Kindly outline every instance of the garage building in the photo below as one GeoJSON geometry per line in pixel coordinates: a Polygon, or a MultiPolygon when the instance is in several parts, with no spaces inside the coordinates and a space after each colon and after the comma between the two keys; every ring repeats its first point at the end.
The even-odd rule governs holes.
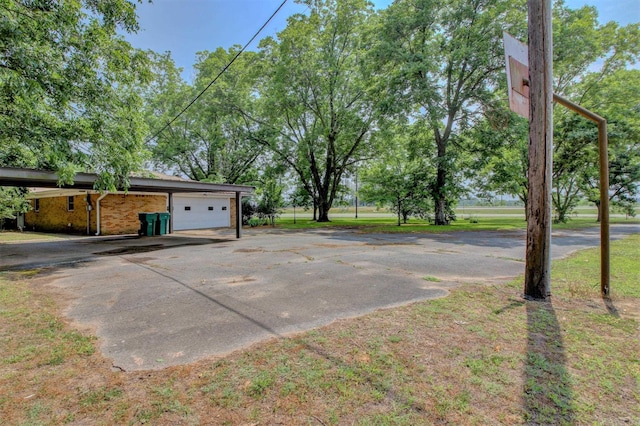
{"type": "Polygon", "coordinates": [[[100,192],[93,189],[97,175],[80,173],[75,176],[73,184],[57,187],[59,179],[54,172],[26,169],[0,168],[0,186],[38,187],[30,193],[33,209],[23,217],[22,225],[30,230],[98,235],[129,234],[136,233],[140,227],[138,212],[171,212],[169,231],[195,229],[226,228],[235,226],[239,238],[241,231],[241,197],[253,193],[254,187],[239,185],[206,183],[181,179],[160,179],[131,177],[128,192],[100,192]]]}

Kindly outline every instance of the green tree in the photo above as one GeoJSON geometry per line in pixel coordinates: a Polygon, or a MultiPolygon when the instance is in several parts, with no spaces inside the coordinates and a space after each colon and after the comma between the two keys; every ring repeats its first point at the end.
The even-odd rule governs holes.
{"type": "Polygon", "coordinates": [[[404,158],[395,153],[395,154],[373,164],[364,172],[362,178],[363,184],[360,190],[363,199],[369,202],[385,205],[397,215],[397,225],[406,224],[410,216],[426,217],[434,210],[429,200],[427,184],[428,176],[424,161],[404,158]]]}
{"type": "MultiPolygon", "coordinates": [[[[256,178],[255,163],[263,151],[249,136],[248,125],[240,111],[252,111],[252,93],[255,87],[251,67],[256,58],[254,52],[245,52],[204,93],[195,104],[157,136],[150,146],[156,168],[178,172],[194,180],[231,183],[246,183],[256,178]]],[[[153,89],[147,93],[147,118],[152,128],[160,129],[172,119],[198,94],[203,91],[240,50],[235,46],[226,51],[220,47],[213,52],[199,52],[195,66],[196,74],[193,86],[184,82],[169,53],[156,56],[154,61],[156,78],[153,89]]]]}
{"type": "Polygon", "coordinates": [[[435,173],[435,168],[427,162],[421,152],[424,147],[424,134],[414,129],[420,128],[419,123],[412,126],[400,125],[392,126],[388,124],[383,132],[385,143],[379,157],[375,160],[369,162],[362,172],[362,185],[359,191],[365,200],[386,206],[397,215],[397,224],[407,223],[409,216],[425,217],[433,212],[433,205],[430,201],[430,189],[435,173]]]}
{"type": "Polygon", "coordinates": [[[256,186],[256,193],[252,198],[243,200],[243,223],[247,223],[254,227],[257,224],[269,224],[274,227],[276,220],[285,204],[284,191],[286,186],[282,182],[287,168],[273,160],[265,160],[260,166],[260,174],[255,182],[251,182],[256,186]]]}
{"type": "MultiPolygon", "coordinates": [[[[589,75],[581,85],[590,89],[581,100],[590,108],[595,109],[608,120],[609,157],[609,199],[612,206],[630,215],[635,215],[635,205],[640,189],[640,69],[620,69],[610,75],[602,77],[597,74],[589,75]],[[592,83],[592,79],[598,79],[597,85],[592,83]]],[[[598,209],[598,222],[600,218],[599,167],[597,148],[598,135],[596,127],[591,123],[584,120],[575,127],[582,128],[588,139],[588,145],[578,182],[581,191],[598,209]]]]}
{"type": "MultiPolygon", "coordinates": [[[[611,153],[610,178],[610,196],[613,205],[628,204],[628,197],[634,193],[632,161],[638,145],[634,140],[633,121],[637,122],[637,115],[632,112],[638,101],[638,79],[631,76],[625,68],[640,57],[640,25],[636,23],[622,27],[614,22],[599,24],[597,10],[591,6],[573,10],[567,8],[562,0],[554,3],[554,91],[606,118],[610,123],[608,127],[611,153]]],[[[596,125],[561,106],[554,109],[554,155],[552,200],[555,213],[555,220],[564,222],[584,195],[599,207],[599,185],[598,138],[596,125]]]]}
{"type": "Polygon", "coordinates": [[[583,196],[579,184],[581,176],[585,171],[590,158],[598,156],[597,141],[597,128],[595,124],[575,114],[562,114],[562,119],[554,119],[554,157],[552,179],[552,203],[554,210],[554,222],[567,222],[569,214],[574,210],[583,196]]]}
{"type": "Polygon", "coordinates": [[[298,183],[293,186],[294,189],[291,191],[287,198],[290,205],[296,207],[301,207],[306,210],[309,210],[313,205],[312,197],[303,186],[298,183]]]}
{"type": "Polygon", "coordinates": [[[389,80],[390,99],[385,103],[390,111],[409,115],[428,124],[435,144],[433,159],[437,169],[432,195],[435,208],[435,225],[445,225],[449,223],[456,192],[460,190],[454,178],[456,163],[462,151],[457,137],[461,131],[473,125],[479,114],[495,100],[493,92],[504,69],[502,34],[505,29],[517,35],[523,27],[522,8],[515,6],[512,1],[498,0],[397,0],[385,11],[379,31],[381,41],[374,53],[380,66],[391,70],[392,76],[389,80]],[[511,28],[512,21],[520,26],[511,28]]]}
{"type": "Polygon", "coordinates": [[[132,32],[138,29],[134,3],[125,0],[44,1],[2,0],[0,6],[0,164],[5,166],[32,167],[56,170],[62,181],[72,181],[74,173],[80,170],[99,173],[98,187],[111,189],[127,187],[130,172],[140,169],[144,159],[143,139],[146,129],[141,113],[141,101],[137,89],[148,78],[146,54],[133,49],[116,31],[132,32]]]}
{"type": "Polygon", "coordinates": [[[281,212],[284,205],[283,190],[284,188],[276,178],[268,177],[257,190],[258,199],[257,208],[257,212],[258,216],[268,222],[271,226],[275,226],[275,220],[281,212]]]}
{"type": "Polygon", "coordinates": [[[4,221],[7,219],[16,219],[18,214],[25,213],[31,209],[31,206],[28,200],[26,200],[25,196],[28,192],[26,188],[0,187],[0,230],[4,229],[4,221]]]}
{"type": "MultiPolygon", "coordinates": [[[[554,46],[554,83],[556,91],[608,119],[610,144],[610,193],[612,204],[625,203],[622,199],[635,193],[633,166],[637,145],[638,96],[637,70],[626,70],[627,66],[637,60],[640,37],[637,23],[622,27],[612,21],[601,26],[597,19],[597,11],[590,6],[575,10],[567,8],[563,1],[556,1],[553,8],[554,46]],[[623,160],[625,165],[615,164],[623,160]]],[[[556,220],[566,221],[573,208],[585,195],[595,203],[599,204],[598,178],[597,125],[558,105],[554,111],[554,159],[552,200],[556,220]]],[[[491,120],[487,118],[476,129],[475,135],[477,158],[476,169],[480,171],[476,176],[481,192],[488,194],[497,192],[516,196],[526,203],[527,185],[526,172],[528,168],[526,120],[511,115],[507,120],[491,120]]]]}
{"type": "Polygon", "coordinates": [[[478,197],[491,201],[499,194],[505,194],[518,198],[526,206],[528,202],[528,182],[527,178],[528,162],[528,146],[527,142],[528,128],[527,120],[505,110],[504,113],[508,119],[501,122],[492,122],[488,119],[484,119],[474,127],[469,137],[473,144],[474,158],[475,162],[470,167],[468,173],[469,178],[474,182],[478,197]]]}
{"type": "Polygon", "coordinates": [[[294,208],[294,225],[297,221],[295,213],[297,207],[302,207],[306,211],[310,209],[313,205],[312,198],[303,186],[299,185],[295,185],[293,191],[289,193],[287,198],[288,204],[294,208]]]}
{"type": "Polygon", "coordinates": [[[262,117],[251,117],[263,130],[262,135],[254,134],[255,138],[292,169],[308,193],[312,195],[318,211],[317,221],[324,222],[329,221],[329,212],[338,193],[342,178],[351,166],[372,152],[371,130],[374,122],[372,92],[372,68],[365,59],[366,41],[365,31],[367,20],[373,13],[371,4],[364,0],[299,0],[310,8],[309,15],[298,14],[290,17],[286,29],[277,34],[277,39],[267,38],[261,44],[261,52],[264,57],[264,77],[260,90],[263,107],[262,117]]]}

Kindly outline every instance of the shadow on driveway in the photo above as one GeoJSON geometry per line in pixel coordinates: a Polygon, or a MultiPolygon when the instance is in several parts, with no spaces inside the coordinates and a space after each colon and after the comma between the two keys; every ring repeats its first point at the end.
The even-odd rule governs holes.
{"type": "Polygon", "coordinates": [[[230,243],[235,241],[231,238],[217,237],[201,237],[188,235],[172,234],[172,235],[149,237],[140,237],[136,235],[97,237],[71,237],[50,241],[28,241],[0,244],[0,271],[10,271],[51,267],[58,267],[71,265],[78,262],[87,262],[103,256],[112,256],[151,252],[165,249],[213,244],[230,243]]]}

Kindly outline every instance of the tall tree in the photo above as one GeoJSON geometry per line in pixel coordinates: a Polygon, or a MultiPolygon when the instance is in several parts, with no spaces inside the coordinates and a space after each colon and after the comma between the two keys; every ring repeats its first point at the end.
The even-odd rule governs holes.
{"type": "Polygon", "coordinates": [[[188,103],[209,86],[195,104],[157,136],[150,146],[156,167],[180,173],[194,180],[211,182],[246,183],[256,178],[254,164],[263,149],[255,144],[248,134],[246,123],[239,111],[251,111],[254,85],[252,66],[256,59],[254,52],[245,52],[211,86],[211,83],[238,53],[240,47],[234,46],[227,51],[220,47],[213,52],[199,52],[195,66],[196,74],[194,84],[190,85],[183,81],[180,75],[181,69],[176,68],[169,54],[157,55],[155,61],[156,79],[153,90],[147,94],[148,119],[153,128],[159,129],[175,117],[188,103]]]}
{"type": "Polygon", "coordinates": [[[342,177],[352,164],[368,156],[371,151],[370,135],[373,123],[373,102],[370,90],[372,69],[365,59],[366,46],[365,28],[368,18],[373,14],[372,5],[365,0],[298,0],[310,9],[309,15],[298,14],[291,17],[285,30],[277,34],[277,39],[269,38],[262,41],[261,46],[265,66],[263,84],[260,90],[264,113],[260,118],[252,117],[265,132],[255,138],[272,151],[298,175],[307,192],[314,197],[314,204],[318,209],[318,222],[329,221],[329,211],[338,192],[342,177]]]}
{"type": "MultiPolygon", "coordinates": [[[[616,22],[609,22],[603,25],[599,24],[596,8],[584,7],[576,10],[568,9],[562,0],[554,3],[554,90],[613,122],[608,127],[611,149],[621,154],[620,150],[627,151],[619,139],[621,124],[616,110],[621,109],[619,104],[615,109],[608,106],[616,102],[615,96],[601,95],[612,85],[606,81],[619,72],[623,72],[626,66],[636,61],[640,54],[640,27],[638,23],[620,27],[616,22]]],[[[553,173],[554,187],[552,199],[557,221],[564,221],[581,198],[586,195],[599,206],[599,199],[594,190],[599,184],[597,146],[598,140],[596,126],[564,108],[556,108],[554,142],[554,164],[553,173]]],[[[621,173],[626,168],[616,162],[628,157],[624,155],[613,155],[610,179],[610,192],[615,203],[622,200],[630,187],[626,182],[631,182],[628,175],[621,173]]],[[[633,88],[625,100],[633,102],[633,88]]]]}
{"type": "Polygon", "coordinates": [[[520,27],[509,30],[517,34],[523,29],[522,21],[511,16],[522,17],[522,8],[514,7],[513,2],[505,0],[397,0],[386,10],[380,30],[381,41],[375,53],[381,66],[390,67],[395,71],[390,81],[389,92],[393,99],[386,103],[393,109],[428,122],[435,144],[434,161],[437,167],[437,175],[432,194],[435,210],[435,225],[448,225],[455,198],[451,192],[456,186],[453,180],[455,161],[461,150],[456,138],[460,131],[472,125],[477,115],[493,100],[492,93],[504,68],[502,40],[502,31],[510,29],[510,22],[519,22],[520,27]]]}
{"type": "Polygon", "coordinates": [[[527,178],[528,160],[528,148],[527,144],[528,126],[527,120],[505,110],[508,119],[501,122],[492,122],[487,118],[472,129],[468,139],[473,145],[469,149],[474,151],[474,162],[468,170],[468,177],[474,182],[476,191],[479,197],[491,201],[498,195],[509,195],[517,198],[526,206],[528,202],[528,182],[527,178]]]}
{"type": "Polygon", "coordinates": [[[130,172],[140,169],[144,159],[143,138],[146,128],[140,112],[141,102],[136,88],[148,78],[145,54],[132,48],[116,31],[132,32],[138,29],[134,3],[127,0],[44,1],[1,0],[0,8],[0,164],[6,166],[35,167],[56,170],[63,181],[71,181],[75,172],[82,170],[99,173],[98,186],[111,189],[127,187],[130,172]]]}
{"type": "Polygon", "coordinates": [[[377,159],[369,162],[362,173],[362,185],[360,192],[364,200],[385,205],[397,215],[397,224],[406,223],[410,216],[426,217],[434,210],[428,194],[435,171],[433,165],[428,163],[420,148],[424,148],[424,134],[414,131],[418,126],[397,125],[388,127],[383,131],[385,142],[377,159]]]}
{"type": "MultiPolygon", "coordinates": [[[[602,77],[598,74],[589,75],[581,85],[591,88],[582,99],[583,103],[591,109],[596,110],[608,120],[609,153],[609,199],[613,207],[621,210],[630,215],[635,215],[635,205],[640,194],[640,69],[620,69],[612,74],[602,77]],[[599,79],[598,83],[592,86],[592,79],[599,79]]],[[[582,192],[598,209],[598,222],[600,219],[599,176],[599,162],[595,148],[598,140],[597,131],[591,123],[582,122],[575,127],[583,130],[590,148],[581,169],[578,183],[582,192]]]]}
{"type": "MultiPolygon", "coordinates": [[[[638,23],[621,27],[615,22],[599,24],[595,7],[569,9],[562,0],[554,1],[553,16],[554,38],[554,79],[555,91],[609,119],[610,157],[610,194],[612,203],[615,204],[633,189],[633,170],[636,135],[638,92],[637,70],[626,70],[627,66],[638,59],[640,36],[638,23]],[[625,162],[626,166],[617,165],[618,159],[625,162]]],[[[558,106],[554,112],[554,186],[552,199],[556,220],[565,220],[573,207],[585,195],[592,197],[594,203],[599,199],[598,184],[597,127],[564,107],[558,106]]],[[[526,204],[527,182],[526,176],[527,164],[526,150],[527,146],[526,120],[513,116],[506,122],[507,128],[498,122],[486,120],[478,129],[475,148],[478,154],[479,168],[484,171],[481,175],[484,189],[520,197],[526,204]],[[487,145],[496,149],[490,152],[483,148],[487,145]]]]}

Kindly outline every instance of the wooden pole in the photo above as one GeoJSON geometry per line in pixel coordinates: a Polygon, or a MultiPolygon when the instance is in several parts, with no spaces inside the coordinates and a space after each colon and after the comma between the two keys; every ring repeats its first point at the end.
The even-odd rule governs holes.
{"type": "Polygon", "coordinates": [[[535,299],[545,299],[550,296],[551,201],[552,153],[553,120],[552,53],[551,9],[551,0],[528,0],[529,75],[530,87],[529,166],[528,170],[529,192],[527,206],[527,237],[524,297],[535,299]]]}

